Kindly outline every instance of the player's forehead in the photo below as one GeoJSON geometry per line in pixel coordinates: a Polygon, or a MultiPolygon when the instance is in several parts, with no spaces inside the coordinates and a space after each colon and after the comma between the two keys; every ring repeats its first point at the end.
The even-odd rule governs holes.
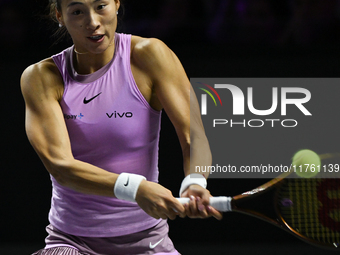
{"type": "Polygon", "coordinates": [[[100,2],[110,2],[115,0],[58,0],[61,7],[62,8],[67,8],[75,6],[79,6],[90,5],[100,2]]]}
{"type": "Polygon", "coordinates": [[[67,5],[83,4],[91,4],[99,2],[113,2],[116,0],[58,0],[59,2],[60,3],[64,5],[65,5],[69,6],[67,5]]]}

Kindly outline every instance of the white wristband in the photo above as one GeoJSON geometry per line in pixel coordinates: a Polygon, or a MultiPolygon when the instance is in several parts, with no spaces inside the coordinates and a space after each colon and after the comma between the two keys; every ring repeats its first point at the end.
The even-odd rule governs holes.
{"type": "Polygon", "coordinates": [[[183,179],[180,189],[179,193],[180,197],[182,193],[191,185],[196,184],[201,186],[204,188],[208,187],[207,186],[207,182],[204,176],[200,174],[194,173],[192,174],[190,174],[183,179]]]}
{"type": "Polygon", "coordinates": [[[128,201],[135,202],[136,195],[140,184],[142,181],[147,179],[144,176],[136,174],[126,173],[121,173],[118,177],[115,183],[114,190],[114,194],[116,198],[128,201]]]}

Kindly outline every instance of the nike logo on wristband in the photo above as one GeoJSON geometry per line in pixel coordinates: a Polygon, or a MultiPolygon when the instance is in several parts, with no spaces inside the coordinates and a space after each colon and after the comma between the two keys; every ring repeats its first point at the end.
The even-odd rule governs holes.
{"type": "Polygon", "coordinates": [[[150,241],[149,245],[149,248],[152,249],[153,249],[162,242],[164,238],[161,239],[161,240],[154,244],[153,245],[150,241]]]}
{"type": "Polygon", "coordinates": [[[93,100],[101,94],[103,92],[100,92],[100,93],[93,97],[87,100],[86,97],[84,98],[83,103],[86,104],[87,104],[93,100]]]}
{"type": "Polygon", "coordinates": [[[127,180],[127,181],[124,185],[124,186],[128,186],[129,182],[129,176],[127,180]]]}

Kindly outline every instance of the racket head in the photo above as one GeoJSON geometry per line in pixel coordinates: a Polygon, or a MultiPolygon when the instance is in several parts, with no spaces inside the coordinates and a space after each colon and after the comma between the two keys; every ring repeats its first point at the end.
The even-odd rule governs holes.
{"type": "Polygon", "coordinates": [[[312,178],[307,179],[299,177],[292,171],[284,173],[273,179],[254,189],[233,197],[231,204],[232,210],[238,212],[264,220],[278,227],[285,230],[306,242],[324,248],[340,251],[340,220],[340,178],[339,173],[340,157],[340,153],[320,155],[322,166],[338,166],[332,173],[327,172],[319,174],[312,178]]]}
{"type": "MultiPolygon", "coordinates": [[[[287,178],[278,185],[274,198],[274,202],[279,223],[292,233],[301,239],[307,242],[321,247],[340,251],[340,187],[339,170],[330,172],[326,168],[324,172],[320,171],[318,175],[313,178],[287,178]]],[[[331,166],[339,169],[340,159],[339,154],[320,155],[322,160],[321,166],[331,166]]]]}

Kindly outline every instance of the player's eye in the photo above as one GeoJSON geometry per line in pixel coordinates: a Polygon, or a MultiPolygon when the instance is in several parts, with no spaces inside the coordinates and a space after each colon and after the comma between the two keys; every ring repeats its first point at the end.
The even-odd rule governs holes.
{"type": "Polygon", "coordinates": [[[80,15],[81,13],[81,11],[79,10],[77,10],[71,13],[74,15],[80,15]]]}
{"type": "Polygon", "coordinates": [[[105,8],[106,6],[107,5],[102,5],[104,4],[100,5],[96,8],[99,10],[101,10],[105,8]]]}

